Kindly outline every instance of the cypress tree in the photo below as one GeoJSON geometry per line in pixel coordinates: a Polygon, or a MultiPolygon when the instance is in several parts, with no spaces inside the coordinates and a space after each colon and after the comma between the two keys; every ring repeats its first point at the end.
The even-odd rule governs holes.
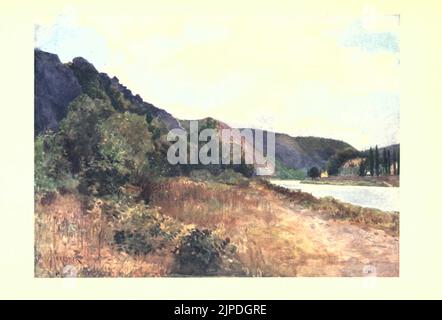
{"type": "Polygon", "coordinates": [[[383,161],[383,173],[386,174],[387,174],[388,170],[387,165],[388,167],[387,157],[387,153],[385,147],[383,150],[382,163],[383,161]]]}
{"type": "Polygon", "coordinates": [[[375,167],[376,175],[379,176],[380,163],[379,162],[379,153],[377,145],[376,144],[375,151],[375,167]]]}
{"type": "Polygon", "coordinates": [[[387,152],[387,174],[390,175],[391,173],[391,154],[389,149],[387,152]]]}
{"type": "Polygon", "coordinates": [[[374,174],[374,159],[373,150],[370,146],[369,155],[369,159],[368,157],[369,165],[370,175],[373,176],[374,174]]]}
{"type": "Polygon", "coordinates": [[[366,172],[366,161],[363,159],[362,158],[359,166],[359,176],[365,176],[366,172]]]}
{"type": "Polygon", "coordinates": [[[393,166],[393,175],[396,175],[397,171],[396,173],[396,150],[393,150],[392,162],[393,166]]]}

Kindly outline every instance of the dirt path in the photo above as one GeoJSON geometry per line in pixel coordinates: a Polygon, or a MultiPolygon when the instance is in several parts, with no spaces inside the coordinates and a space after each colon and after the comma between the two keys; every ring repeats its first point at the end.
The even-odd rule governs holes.
{"type": "Polygon", "coordinates": [[[248,215],[249,219],[243,220],[233,236],[247,256],[249,265],[255,263],[258,273],[268,274],[275,273],[285,276],[354,276],[358,277],[371,275],[384,277],[399,276],[399,239],[381,230],[344,221],[324,219],[319,213],[304,208],[298,204],[289,205],[284,201],[275,201],[275,199],[263,199],[271,203],[271,207],[264,209],[262,213],[255,211],[254,216],[248,215]],[[270,210],[274,216],[265,222],[259,217],[270,210]]]}
{"type": "Polygon", "coordinates": [[[364,228],[360,226],[339,221],[325,220],[306,210],[299,208],[292,210],[281,208],[285,213],[284,219],[289,226],[291,225],[296,237],[309,239],[314,245],[315,250],[330,257],[324,261],[321,257],[306,259],[304,264],[297,267],[297,276],[321,275],[328,276],[338,275],[343,276],[364,276],[370,273],[374,273],[378,276],[399,276],[399,243],[398,238],[387,234],[383,231],[371,228],[364,228]]]}
{"type": "Polygon", "coordinates": [[[302,193],[297,195],[276,191],[261,184],[254,184],[247,188],[213,183],[198,183],[184,179],[177,181],[173,180],[168,188],[174,192],[161,193],[155,204],[162,208],[162,212],[187,224],[194,224],[200,228],[212,229],[220,237],[229,239],[237,247],[238,257],[246,268],[248,276],[365,276],[369,275],[384,276],[399,276],[399,239],[380,228],[376,228],[375,215],[384,213],[370,213],[374,227],[368,227],[362,217],[358,223],[342,220],[349,212],[343,212],[344,216],[336,220],[326,217],[333,217],[326,210],[344,210],[333,204],[329,204],[323,209],[309,209],[314,198],[310,195],[302,193]]]}

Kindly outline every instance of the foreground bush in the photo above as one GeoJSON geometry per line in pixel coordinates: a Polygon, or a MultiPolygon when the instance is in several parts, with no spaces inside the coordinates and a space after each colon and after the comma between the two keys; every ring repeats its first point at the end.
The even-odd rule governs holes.
{"type": "Polygon", "coordinates": [[[129,254],[136,255],[145,255],[151,253],[158,253],[168,248],[172,250],[173,246],[181,231],[181,225],[177,224],[169,217],[160,214],[155,211],[147,209],[144,205],[139,204],[127,210],[131,213],[126,217],[121,217],[119,223],[114,228],[113,244],[119,251],[123,251],[129,254]]]}
{"type": "Polygon", "coordinates": [[[234,263],[234,255],[236,250],[235,246],[229,244],[230,240],[227,238],[223,240],[216,236],[209,230],[205,229],[205,230],[194,229],[190,234],[184,237],[175,252],[178,265],[177,264],[178,273],[188,275],[216,275],[222,270],[226,262],[232,264],[234,263]]]}

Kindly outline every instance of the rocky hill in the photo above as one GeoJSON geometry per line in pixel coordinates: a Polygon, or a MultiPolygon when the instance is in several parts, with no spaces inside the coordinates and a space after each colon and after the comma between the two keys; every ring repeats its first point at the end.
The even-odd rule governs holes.
{"type": "MultiPolygon", "coordinates": [[[[150,122],[151,139],[158,140],[171,129],[180,127],[188,128],[188,120],[178,120],[166,111],[144,101],[138,94],[134,94],[114,77],[109,77],[106,73],[101,73],[90,63],[86,59],[79,57],[68,63],[61,63],[57,55],[35,49],[35,131],[36,135],[43,133],[48,130],[57,131],[60,123],[67,115],[71,104],[81,96],[86,96],[92,100],[106,103],[115,111],[121,113],[127,112],[143,116],[150,122]]],[[[324,169],[329,158],[339,152],[349,148],[355,150],[352,146],[344,142],[336,140],[316,137],[294,137],[281,133],[275,133],[275,140],[276,144],[275,149],[277,166],[284,169],[300,169],[304,172],[314,165],[324,169]]],[[[206,118],[199,121],[203,127],[213,127],[217,129],[228,128],[228,125],[216,119],[206,118]]]]}
{"type": "Polygon", "coordinates": [[[85,94],[92,98],[105,99],[109,99],[112,104],[116,109],[121,111],[125,109],[140,114],[145,114],[150,113],[153,117],[157,117],[165,124],[168,129],[179,127],[178,121],[166,111],[146,102],[138,95],[134,95],[130,90],[120,83],[117,77],[110,78],[107,74],[98,72],[94,66],[85,59],[81,57],[76,58],[70,63],[65,64],[61,63],[57,55],[36,49],[34,61],[35,75],[34,81],[35,87],[35,127],[37,134],[48,129],[57,130],[59,121],[65,117],[67,113],[68,105],[76,98],[82,94],[85,94]]]}

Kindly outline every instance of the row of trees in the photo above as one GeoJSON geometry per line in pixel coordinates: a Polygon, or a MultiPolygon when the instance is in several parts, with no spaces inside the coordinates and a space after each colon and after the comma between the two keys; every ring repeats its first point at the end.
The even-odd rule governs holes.
{"type": "Polygon", "coordinates": [[[400,175],[400,154],[399,149],[393,148],[391,152],[390,149],[384,148],[382,151],[382,158],[377,145],[373,151],[372,147],[368,152],[368,156],[361,161],[359,168],[359,175],[361,176],[372,175],[370,176],[389,175],[400,175]]]}

